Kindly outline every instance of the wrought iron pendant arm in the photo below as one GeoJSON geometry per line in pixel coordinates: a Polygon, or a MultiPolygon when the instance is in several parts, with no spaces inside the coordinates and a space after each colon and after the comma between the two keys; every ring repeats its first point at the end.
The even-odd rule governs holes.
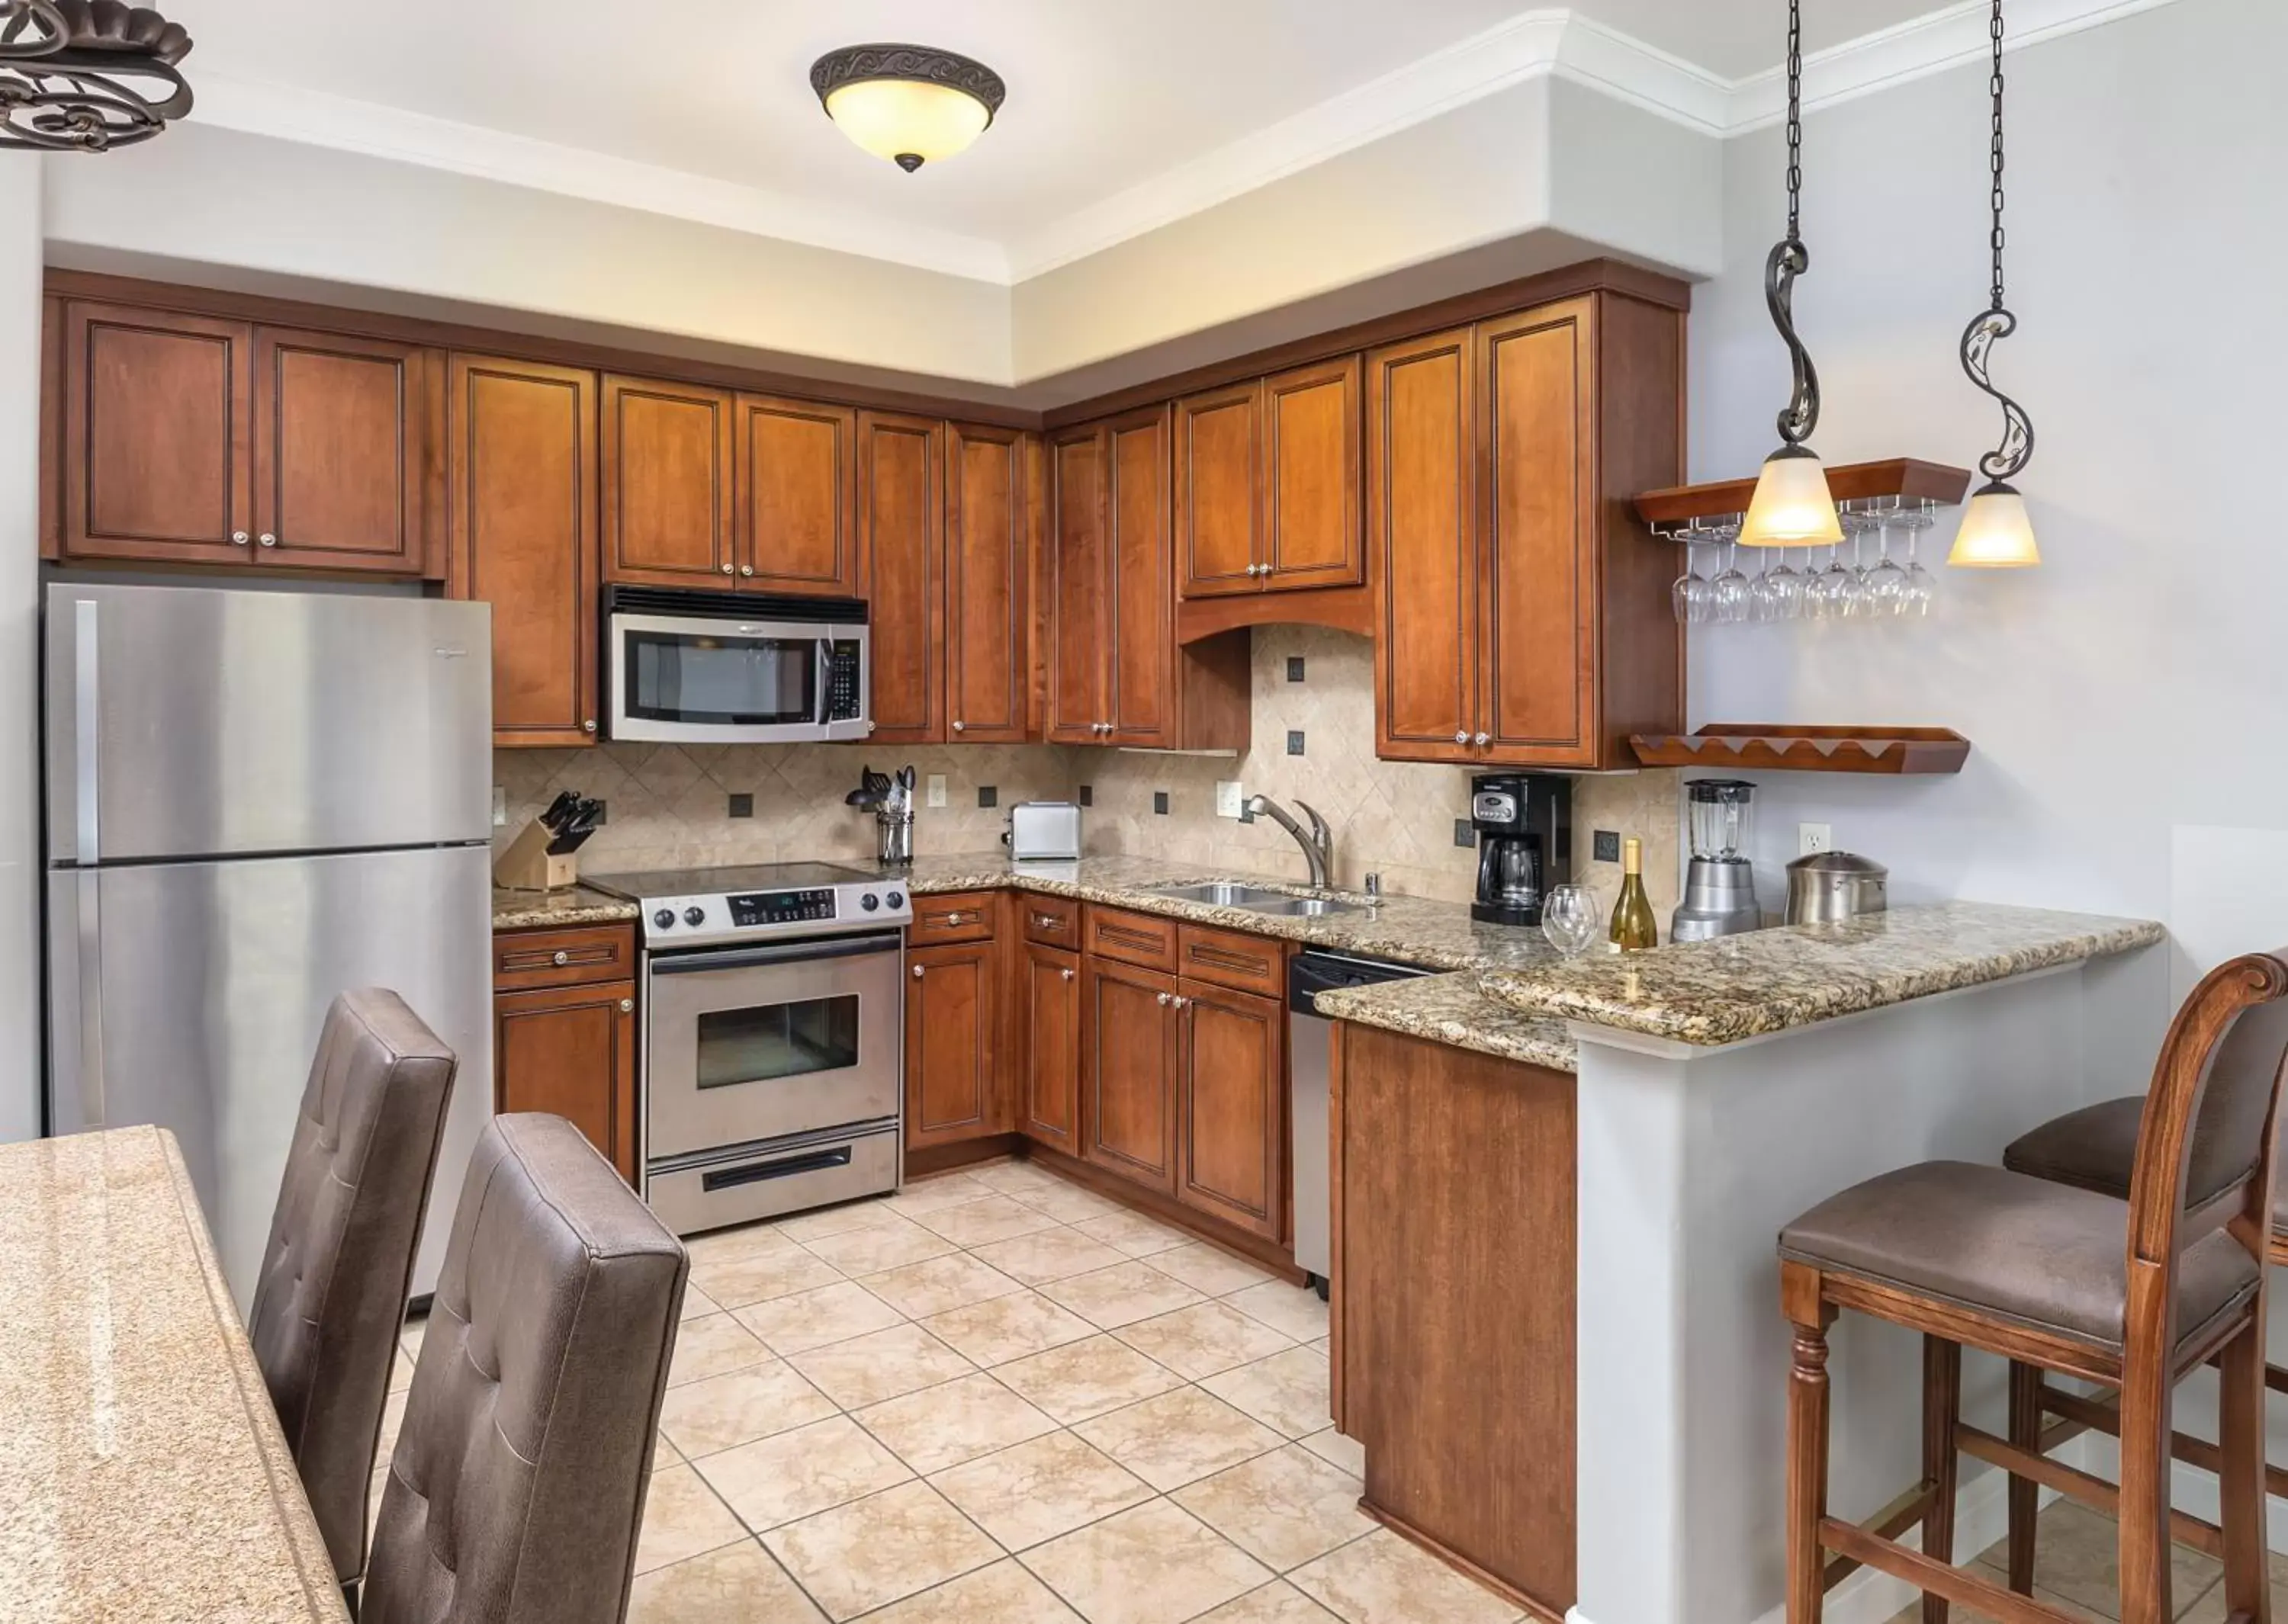
{"type": "Polygon", "coordinates": [[[1790,355],[1792,387],[1789,403],[1777,418],[1778,432],[1784,446],[1801,446],[1815,430],[1820,412],[1819,382],[1808,350],[1797,333],[1792,314],[1792,291],[1795,280],[1808,270],[1809,256],[1800,231],[1801,153],[1801,49],[1800,0],[1790,0],[1786,66],[1788,89],[1785,134],[1788,158],[1786,178],[1789,203],[1787,234],[1770,251],[1766,266],[1765,289],[1768,313],[1790,355]]]}
{"type": "Polygon", "coordinates": [[[2018,319],[2006,307],[2004,270],[2005,144],[2004,138],[2003,0],[1991,0],[1990,93],[1991,111],[1990,160],[1990,303],[1966,327],[1959,345],[1960,364],[1970,381],[2000,405],[2005,418],[2005,432],[1998,448],[1982,457],[1979,466],[1990,480],[2007,483],[2030,461],[2035,438],[2030,418],[2022,407],[1992,383],[1990,369],[1993,345],[2014,333],[2018,319]]]}

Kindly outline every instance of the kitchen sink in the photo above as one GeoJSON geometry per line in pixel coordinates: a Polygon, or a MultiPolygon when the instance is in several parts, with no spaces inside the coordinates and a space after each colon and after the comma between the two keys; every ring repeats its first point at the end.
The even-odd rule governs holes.
{"type": "Polygon", "coordinates": [[[1283,896],[1275,900],[1243,903],[1239,905],[1251,911],[1270,915],[1307,917],[1317,917],[1361,912],[1359,905],[1331,899],[1288,897],[1283,896]]]}
{"type": "Polygon", "coordinates": [[[1212,906],[1235,907],[1268,915],[1318,917],[1361,911],[1358,905],[1329,899],[1300,896],[1268,888],[1227,882],[1155,888],[1160,895],[1212,906]]]}

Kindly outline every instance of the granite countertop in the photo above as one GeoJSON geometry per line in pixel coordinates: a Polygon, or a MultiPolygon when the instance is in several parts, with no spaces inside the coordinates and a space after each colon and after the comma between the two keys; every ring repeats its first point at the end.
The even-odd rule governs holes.
{"type": "Polygon", "coordinates": [[[0,1297],[11,1309],[0,1324],[0,1616],[40,1620],[313,1620],[347,1624],[335,1575],[171,1135],[143,1126],[0,1146],[0,1297]]]}
{"type": "Polygon", "coordinates": [[[1474,973],[1458,972],[1318,993],[1314,1001],[1321,1016],[1392,1031],[1519,1062],[1569,1073],[1577,1071],[1577,1046],[1564,1020],[1527,1013],[1486,997],[1474,973]]]}
{"type": "Polygon", "coordinates": [[[1693,1045],[1717,1046],[2151,945],[2165,939],[2165,927],[2149,921],[1958,901],[1904,908],[1834,924],[1785,927],[1624,956],[1592,955],[1569,964],[1553,958],[1540,966],[1496,968],[1478,978],[1486,996],[1529,1016],[1561,1018],[1693,1045]]]}
{"type": "Polygon", "coordinates": [[[492,892],[492,923],[494,931],[606,923],[639,919],[640,911],[635,903],[578,885],[558,891],[547,892],[512,891],[496,887],[492,892]]]}

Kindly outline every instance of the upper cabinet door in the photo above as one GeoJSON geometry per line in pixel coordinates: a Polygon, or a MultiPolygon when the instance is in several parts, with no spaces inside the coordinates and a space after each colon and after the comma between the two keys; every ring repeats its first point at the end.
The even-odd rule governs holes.
{"type": "Polygon", "coordinates": [[[737,408],[738,585],[759,590],[842,597],[865,595],[856,515],[855,415],[853,409],[796,400],[741,395],[737,408]]]}
{"type": "Polygon", "coordinates": [[[1483,324],[1478,329],[1479,398],[1487,440],[1480,510],[1483,561],[1482,729],[1491,735],[1486,750],[1506,764],[1597,765],[1593,705],[1597,651],[1595,512],[1594,306],[1584,297],[1483,324]]]}
{"type": "Polygon", "coordinates": [[[1106,459],[1109,476],[1106,506],[1109,524],[1110,591],[1108,743],[1172,747],[1180,745],[1173,619],[1175,583],[1171,518],[1171,409],[1163,406],[1110,420],[1106,459]]]}
{"type": "Polygon", "coordinates": [[[256,329],[253,461],[257,558],[264,563],[399,575],[419,575],[429,566],[430,492],[443,396],[440,356],[418,345],[266,327],[256,329]]]}
{"type": "Polygon", "coordinates": [[[941,526],[943,425],[933,420],[866,411],[857,420],[861,528],[870,583],[870,661],[872,742],[930,743],[944,740],[946,718],[941,672],[945,634],[944,550],[941,526]]]}
{"type": "Polygon", "coordinates": [[[493,609],[494,723],[497,745],[579,745],[596,739],[599,538],[596,511],[596,374],[581,370],[456,353],[451,357],[449,401],[450,597],[489,602],[493,609]]]}
{"type": "Polygon", "coordinates": [[[1476,760],[1477,623],[1473,333],[1462,329],[1371,353],[1367,359],[1367,539],[1380,553],[1383,597],[1381,634],[1376,640],[1378,753],[1398,760],[1476,760]]]}
{"type": "Polygon", "coordinates": [[[1258,590],[1267,551],[1258,528],[1263,508],[1257,493],[1263,475],[1262,394],[1259,384],[1251,382],[1179,400],[1173,410],[1176,546],[1182,573],[1180,593],[1188,598],[1258,590]]]}
{"type": "Polygon", "coordinates": [[[735,397],[726,391],[607,375],[602,381],[602,576],[608,582],[687,588],[728,587],[736,572],[733,538],[735,507],[733,471],[735,397]]]}
{"type": "MultiPolygon", "coordinates": [[[[944,633],[949,736],[957,742],[1021,742],[1028,736],[1030,661],[1029,567],[1037,440],[1017,431],[954,424],[947,427],[945,519],[947,570],[944,633]]],[[[878,564],[875,587],[878,617],[880,582],[878,564]]]]}
{"type": "Polygon", "coordinates": [[[1047,737],[1049,742],[1102,743],[1108,707],[1106,702],[1108,607],[1105,596],[1108,576],[1105,546],[1106,436],[1101,427],[1092,425],[1061,432],[1049,441],[1048,590],[1051,601],[1047,737]]]}
{"type": "Polygon", "coordinates": [[[251,467],[253,333],[246,323],[74,301],[66,309],[62,552],[68,558],[194,563],[236,563],[251,556],[254,523],[251,467]]]}
{"type": "Polygon", "coordinates": [[[1319,588],[1362,584],[1364,579],[1364,555],[1361,538],[1360,459],[1360,358],[1352,356],[1272,376],[1263,383],[1265,456],[1262,482],[1262,585],[1272,590],[1319,588]]]}

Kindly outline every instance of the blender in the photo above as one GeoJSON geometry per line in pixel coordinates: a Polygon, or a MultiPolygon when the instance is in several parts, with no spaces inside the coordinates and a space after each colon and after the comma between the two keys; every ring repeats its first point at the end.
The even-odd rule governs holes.
{"type": "Polygon", "coordinates": [[[1684,943],[1759,930],[1764,922],[1755,895],[1750,859],[1752,798],[1756,786],[1742,780],[1701,780],[1687,785],[1690,856],[1682,902],[1672,917],[1671,940],[1684,943]]]}

